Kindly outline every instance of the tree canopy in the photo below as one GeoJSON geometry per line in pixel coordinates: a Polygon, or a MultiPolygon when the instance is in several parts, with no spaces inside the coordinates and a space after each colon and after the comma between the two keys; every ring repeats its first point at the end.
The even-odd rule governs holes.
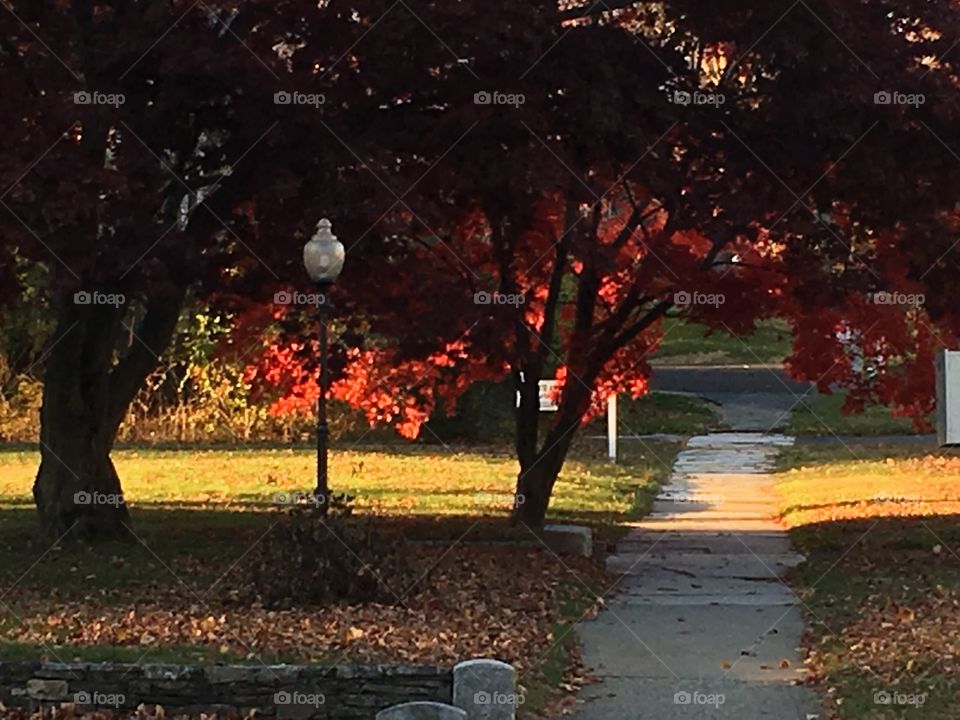
{"type": "MultiPolygon", "coordinates": [[[[933,339],[954,342],[958,317],[945,292],[956,273],[957,75],[951,45],[958,32],[958,8],[951,2],[651,3],[495,3],[480,10],[467,2],[213,2],[117,3],[88,0],[53,4],[13,3],[0,16],[0,68],[3,211],[0,268],[9,294],[23,278],[23,262],[45,265],[47,299],[57,321],[47,365],[42,464],[34,494],[48,529],[118,530],[124,515],[71,503],[78,488],[120,489],[109,455],[121,413],[165,346],[187,294],[238,307],[269,302],[278,289],[305,287],[298,251],[318,218],[328,215],[349,250],[336,301],[342,324],[339,393],[377,418],[417,427],[442,397],[448,406],[475,380],[511,376],[520,394],[517,441],[524,520],[540,523],[574,431],[608,393],[645,390],[646,356],[677,316],[745,334],[758,318],[777,313],[790,318],[797,340],[790,368],[827,386],[852,385],[854,402],[877,397],[918,413],[929,406],[933,339]],[[537,381],[556,370],[563,381],[558,414],[542,438],[538,430],[537,381]],[[879,301],[877,293],[925,296],[915,308],[879,301]]],[[[272,307],[260,317],[310,331],[308,308],[272,307]]]]}

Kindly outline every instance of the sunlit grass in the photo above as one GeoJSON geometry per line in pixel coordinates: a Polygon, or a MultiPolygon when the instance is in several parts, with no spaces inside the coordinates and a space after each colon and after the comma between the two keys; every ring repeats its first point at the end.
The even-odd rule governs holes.
{"type": "Polygon", "coordinates": [[[954,720],[960,691],[960,670],[953,659],[960,640],[960,624],[956,610],[960,598],[960,457],[956,452],[935,450],[917,445],[885,447],[837,444],[796,447],[783,456],[778,488],[782,498],[783,516],[796,547],[809,558],[795,571],[793,579],[812,628],[807,640],[810,666],[833,716],[844,719],[922,717],[938,720],[954,720]],[[876,704],[874,697],[878,691],[923,694],[923,706],[886,707],[876,704]]]}
{"type": "MultiPolygon", "coordinates": [[[[441,448],[398,447],[387,450],[362,450],[332,451],[330,458],[330,490],[355,496],[357,509],[392,514],[470,515],[510,508],[519,465],[505,450],[474,450],[452,451],[441,448]]],[[[122,481],[125,501],[131,507],[169,506],[184,509],[227,509],[234,511],[262,509],[273,505],[276,494],[308,491],[315,486],[316,458],[314,450],[304,449],[227,449],[194,451],[148,450],[118,450],[112,455],[122,481]]],[[[669,468],[669,452],[661,460],[655,443],[648,452],[636,443],[625,449],[624,464],[614,464],[598,458],[598,453],[581,454],[568,460],[555,488],[553,509],[557,513],[624,513],[632,504],[636,489],[645,487],[669,468]]],[[[32,452],[0,450],[0,507],[32,506],[31,489],[39,458],[32,452]]]]}
{"type": "Polygon", "coordinates": [[[911,446],[875,447],[833,444],[826,446],[804,446],[796,448],[784,455],[783,462],[785,466],[778,489],[783,499],[784,519],[791,527],[815,523],[883,517],[928,516],[960,513],[960,458],[956,453],[926,452],[911,446]]]}
{"type": "MultiPolygon", "coordinates": [[[[50,548],[50,539],[41,534],[30,492],[38,458],[33,453],[19,450],[0,451],[0,582],[29,570],[24,583],[109,587],[145,583],[170,569],[191,567],[191,560],[203,559],[213,566],[233,563],[278,517],[277,495],[311,491],[315,483],[315,454],[311,448],[288,449],[150,450],[119,450],[113,453],[138,543],[118,542],[92,549],[67,545],[47,553],[36,567],[31,564],[50,548]]],[[[449,450],[437,447],[400,446],[388,449],[334,450],[330,458],[331,491],[353,495],[355,513],[378,513],[386,522],[401,523],[409,537],[452,541],[467,533],[475,539],[533,539],[528,530],[506,525],[519,465],[505,449],[449,450]]],[[[623,533],[618,523],[645,514],[678,449],[675,444],[627,442],[620,465],[606,461],[599,441],[583,444],[566,464],[554,490],[549,518],[591,524],[601,540],[623,533]]]]}

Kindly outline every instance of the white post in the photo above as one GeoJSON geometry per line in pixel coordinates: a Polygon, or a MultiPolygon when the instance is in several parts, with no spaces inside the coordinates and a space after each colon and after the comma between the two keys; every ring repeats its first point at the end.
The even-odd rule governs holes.
{"type": "Polygon", "coordinates": [[[960,445],[960,352],[941,349],[937,355],[936,369],[937,403],[937,423],[938,445],[943,446],[953,446],[960,445]]]}
{"type": "Polygon", "coordinates": [[[608,458],[616,463],[618,454],[617,449],[618,433],[617,410],[617,396],[614,394],[609,397],[607,401],[607,420],[608,442],[608,458]]]}

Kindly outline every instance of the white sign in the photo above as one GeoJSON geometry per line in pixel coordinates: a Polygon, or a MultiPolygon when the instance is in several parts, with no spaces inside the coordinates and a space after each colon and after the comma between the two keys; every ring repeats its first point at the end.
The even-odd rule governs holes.
{"type": "Polygon", "coordinates": [[[541,412],[554,412],[558,410],[558,405],[556,404],[555,397],[556,390],[559,384],[557,380],[539,380],[539,400],[541,412]]]}
{"type": "MultiPolygon", "coordinates": [[[[542,412],[557,412],[558,406],[553,398],[554,398],[558,382],[557,380],[540,380],[538,384],[539,386],[539,410],[542,412]]],[[[521,396],[519,390],[516,394],[516,405],[519,409],[521,402],[521,396]]],[[[521,381],[523,381],[523,375],[521,372],[521,381]]]]}
{"type": "MultiPolygon", "coordinates": [[[[607,423],[608,445],[608,458],[614,462],[618,459],[618,420],[617,395],[612,395],[607,400],[607,423]]],[[[555,412],[559,409],[554,398],[559,380],[539,380],[539,412],[555,412]]],[[[519,390],[516,394],[516,405],[519,409],[521,402],[521,396],[519,390]]],[[[524,376],[521,372],[521,382],[524,376]]]]}

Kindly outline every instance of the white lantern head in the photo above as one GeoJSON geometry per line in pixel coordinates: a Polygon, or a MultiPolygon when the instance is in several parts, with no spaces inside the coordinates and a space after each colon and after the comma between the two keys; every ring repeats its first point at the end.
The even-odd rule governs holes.
{"type": "Polygon", "coordinates": [[[324,217],[317,225],[317,230],[304,247],[303,254],[304,265],[309,276],[318,285],[328,285],[336,281],[342,271],[345,259],[345,249],[343,245],[331,231],[332,223],[324,217]]]}

